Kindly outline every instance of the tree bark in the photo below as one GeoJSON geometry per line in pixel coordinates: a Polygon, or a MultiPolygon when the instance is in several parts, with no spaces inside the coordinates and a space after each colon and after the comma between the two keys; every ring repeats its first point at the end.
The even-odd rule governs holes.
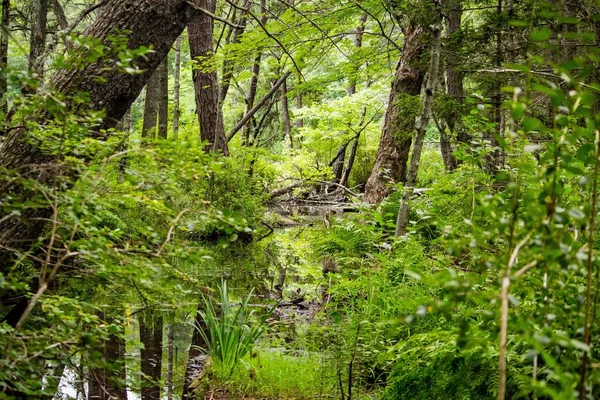
{"type": "Polygon", "coordinates": [[[165,140],[168,136],[168,79],[169,75],[168,68],[168,60],[166,57],[158,67],[157,72],[159,75],[158,102],[157,106],[158,120],[158,137],[165,140]]]}
{"type": "Polygon", "coordinates": [[[156,138],[158,115],[158,108],[160,93],[160,73],[161,68],[160,64],[146,85],[146,90],[144,104],[143,122],[142,131],[142,138],[156,138]]]}
{"type": "MultiPolygon", "coordinates": [[[[190,7],[188,11],[188,33],[190,48],[190,56],[196,63],[193,69],[193,81],[194,85],[197,111],[200,128],[200,138],[209,143],[208,150],[219,151],[225,155],[229,153],[225,135],[224,124],[220,102],[218,79],[216,71],[212,66],[207,67],[206,62],[214,56],[213,45],[213,17],[190,7]]],[[[192,0],[193,4],[214,14],[216,9],[216,0],[192,0]]]]}
{"type": "Polygon", "coordinates": [[[339,184],[343,186],[348,187],[349,179],[355,160],[357,152],[358,144],[359,146],[360,135],[357,136],[352,143],[352,146],[349,153],[347,162],[340,180],[339,184]]]}
{"type": "MultiPolygon", "coordinates": [[[[246,99],[246,110],[245,115],[248,115],[250,111],[254,106],[256,98],[258,85],[258,81],[260,72],[260,65],[262,57],[260,52],[255,58],[253,63],[252,70],[252,76],[250,82],[248,95],[246,99]]],[[[252,129],[251,125],[245,125],[243,133],[243,144],[249,146],[251,141],[251,133],[252,129]]]]}
{"type": "MultiPolygon", "coordinates": [[[[107,340],[102,343],[101,351],[103,367],[90,368],[88,376],[88,400],[127,400],[127,392],[125,384],[126,377],[125,362],[126,345],[124,337],[112,333],[107,340]]],[[[103,321],[107,321],[107,317],[105,312],[101,312],[100,316],[103,321]]]]}
{"type": "Polygon", "coordinates": [[[438,83],[438,78],[440,63],[441,39],[441,29],[442,15],[440,11],[439,20],[434,26],[433,39],[431,46],[431,54],[429,64],[429,72],[427,80],[427,86],[425,89],[425,98],[423,102],[423,106],[417,127],[417,132],[406,179],[406,183],[400,207],[396,221],[396,237],[405,235],[410,211],[410,197],[417,182],[417,176],[419,172],[419,164],[421,161],[421,153],[423,149],[423,143],[429,122],[431,119],[431,110],[433,103],[433,96],[438,83]]]}
{"type": "Polygon", "coordinates": [[[69,24],[64,9],[60,3],[60,0],[51,0],[51,6],[54,14],[56,18],[56,21],[60,29],[60,30],[64,30],[68,29],[69,24]]]}
{"type": "MultiPolygon", "coordinates": [[[[449,98],[456,106],[451,107],[446,119],[446,122],[451,135],[456,137],[459,143],[466,143],[470,140],[469,136],[461,126],[460,122],[461,116],[461,110],[459,106],[463,104],[464,92],[463,83],[464,73],[459,70],[459,62],[456,56],[446,53],[445,58],[446,68],[445,72],[446,78],[446,91],[449,98]]],[[[456,0],[450,3],[451,9],[447,12],[446,21],[446,36],[447,40],[452,41],[453,37],[460,28],[462,16],[461,2],[456,0]]],[[[458,162],[453,153],[453,149],[451,139],[442,128],[440,132],[441,151],[446,170],[451,172],[457,168],[458,162]]]]}
{"type": "Polygon", "coordinates": [[[10,24],[10,0],[2,0],[2,13],[0,39],[0,110],[5,116],[8,111],[7,98],[6,99],[8,88],[7,76],[8,56],[8,48],[10,24]]]}
{"type": "Polygon", "coordinates": [[[416,25],[410,25],[404,29],[404,41],[402,55],[397,67],[390,92],[388,107],[385,118],[383,130],[375,163],[365,189],[365,201],[373,204],[381,202],[390,191],[388,185],[406,180],[407,165],[412,139],[412,135],[415,130],[415,118],[418,113],[419,96],[425,73],[425,69],[420,61],[422,56],[428,48],[427,36],[422,26],[416,25]]]}
{"type": "Polygon", "coordinates": [[[154,314],[151,310],[147,310],[140,315],[139,322],[140,341],[143,345],[141,352],[141,365],[142,379],[141,400],[161,400],[161,389],[160,385],[162,361],[163,317],[154,314]]]}
{"type": "Polygon", "coordinates": [[[203,302],[200,300],[194,322],[194,327],[187,365],[186,366],[182,396],[182,400],[191,400],[196,398],[193,392],[192,384],[197,375],[202,369],[206,360],[201,349],[206,349],[207,345],[198,329],[205,326],[205,324],[200,312],[203,306],[203,302]]]}
{"type": "Polygon", "coordinates": [[[173,381],[174,343],[174,323],[171,323],[168,328],[167,341],[167,363],[166,390],[167,400],[173,400],[173,381]]]}
{"type": "Polygon", "coordinates": [[[48,0],[34,0],[32,3],[32,8],[30,30],[30,39],[29,66],[28,68],[30,73],[34,73],[42,77],[44,73],[44,61],[42,57],[45,51],[46,43],[47,24],[48,4],[48,0]]]}
{"type": "Polygon", "coordinates": [[[290,143],[290,147],[293,148],[294,146],[291,129],[290,115],[287,94],[288,96],[287,79],[285,79],[282,84],[281,89],[281,94],[282,116],[283,123],[284,139],[289,138],[290,143]]]}
{"type": "Polygon", "coordinates": [[[166,57],[160,64],[152,76],[146,87],[146,92],[143,121],[142,137],[150,137],[154,138],[158,137],[163,139],[167,137],[168,121],[168,66],[166,57]]]}
{"type": "MultiPolygon", "coordinates": [[[[181,33],[187,22],[186,16],[187,4],[183,0],[128,0],[111,0],[103,6],[103,11],[100,17],[84,31],[84,35],[99,38],[108,45],[108,36],[124,30],[129,31],[128,47],[132,49],[153,45],[154,52],[133,61],[134,65],[145,72],[138,74],[127,74],[108,66],[105,57],[84,67],[60,70],[50,79],[55,90],[67,95],[81,91],[89,93],[89,101],[78,107],[105,111],[105,117],[98,128],[114,128],[137,97],[153,72],[166,55],[175,40],[181,33]]],[[[60,164],[60,157],[45,154],[27,138],[27,132],[22,128],[12,132],[0,146],[0,167],[9,170],[19,170],[22,177],[34,177],[43,185],[54,181],[68,168],[60,164]]],[[[52,213],[50,208],[23,209],[20,217],[7,217],[6,211],[0,211],[0,273],[11,267],[11,256],[15,250],[27,251],[43,234],[46,222],[52,213]]],[[[0,198],[9,192],[14,199],[29,200],[33,194],[16,184],[4,185],[0,198]]],[[[40,122],[51,117],[49,113],[41,111],[40,122]]],[[[75,171],[70,171],[71,176],[75,177],[75,171]]]]}
{"type": "Polygon", "coordinates": [[[175,138],[179,131],[180,107],[180,86],[181,64],[181,45],[182,39],[180,35],[176,41],[175,53],[174,68],[174,87],[173,110],[173,127],[172,127],[175,138]]]}

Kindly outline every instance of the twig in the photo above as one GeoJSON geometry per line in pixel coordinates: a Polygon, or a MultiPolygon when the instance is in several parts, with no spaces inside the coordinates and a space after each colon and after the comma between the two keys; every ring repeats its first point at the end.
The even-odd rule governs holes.
{"type": "Polygon", "coordinates": [[[188,0],[185,2],[192,8],[203,13],[212,18],[215,20],[219,21],[236,29],[243,29],[244,27],[219,16],[199,6],[188,0]]]}

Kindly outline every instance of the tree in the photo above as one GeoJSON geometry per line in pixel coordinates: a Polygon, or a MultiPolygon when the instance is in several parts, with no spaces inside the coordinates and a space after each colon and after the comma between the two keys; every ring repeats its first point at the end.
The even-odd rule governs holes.
{"type": "Polygon", "coordinates": [[[153,136],[151,137],[167,138],[168,114],[168,65],[166,57],[159,65],[146,86],[146,93],[144,109],[144,117],[142,131],[142,137],[153,136]]]}
{"type": "Polygon", "coordinates": [[[162,364],[163,326],[163,317],[150,310],[147,310],[140,314],[139,323],[140,341],[143,345],[141,352],[141,365],[142,381],[141,400],[161,400],[161,388],[160,384],[162,364]]]}
{"type": "Polygon", "coordinates": [[[48,0],[33,0],[32,4],[31,21],[30,43],[29,62],[29,71],[38,75],[42,76],[44,72],[44,62],[43,57],[46,47],[47,19],[48,11],[48,0]]]}
{"type": "Polygon", "coordinates": [[[197,113],[200,126],[200,138],[209,143],[208,148],[214,151],[219,151],[225,155],[229,154],[222,112],[220,105],[219,87],[216,69],[210,63],[214,54],[213,19],[208,13],[214,14],[216,9],[216,0],[194,0],[193,2],[198,8],[190,7],[188,11],[188,35],[190,47],[190,56],[196,63],[193,70],[193,80],[195,92],[197,113]]]}
{"type": "Polygon", "coordinates": [[[388,102],[388,107],[375,163],[365,189],[365,201],[372,203],[379,203],[386,197],[390,190],[389,185],[393,183],[402,182],[406,179],[406,164],[408,160],[415,124],[415,118],[418,112],[419,97],[426,70],[421,62],[421,58],[428,48],[428,34],[422,25],[411,23],[403,27],[404,40],[402,55],[397,67],[393,80],[388,102]]]}
{"type": "MultiPolygon", "coordinates": [[[[164,0],[160,2],[161,7],[156,7],[155,2],[148,0],[134,0],[126,3],[114,0],[105,4],[100,17],[83,32],[86,36],[97,39],[108,45],[110,36],[124,30],[130,31],[127,44],[130,49],[137,49],[143,46],[152,46],[154,51],[142,58],[133,60],[133,66],[139,68],[140,74],[131,74],[112,68],[106,68],[105,59],[97,58],[83,68],[61,69],[50,79],[56,91],[67,95],[82,91],[89,93],[89,101],[78,106],[94,110],[104,110],[104,117],[99,125],[99,129],[114,127],[127,111],[158,65],[166,56],[172,45],[187,23],[187,4],[181,0],[164,0]]],[[[9,170],[19,170],[23,177],[38,176],[41,184],[50,184],[66,172],[60,165],[61,155],[45,154],[38,145],[28,140],[27,129],[17,128],[8,136],[0,149],[0,167],[9,170]]],[[[11,264],[12,255],[16,251],[26,251],[42,236],[52,212],[51,208],[37,207],[23,210],[20,216],[7,214],[4,210],[0,213],[0,269],[3,273],[11,264]]],[[[25,188],[13,183],[3,187],[2,197],[10,193],[13,198],[19,196],[26,199],[33,194],[25,188]]],[[[44,292],[49,284],[45,282],[39,282],[38,292],[44,292]]],[[[42,122],[53,116],[43,111],[39,117],[42,122]]]]}

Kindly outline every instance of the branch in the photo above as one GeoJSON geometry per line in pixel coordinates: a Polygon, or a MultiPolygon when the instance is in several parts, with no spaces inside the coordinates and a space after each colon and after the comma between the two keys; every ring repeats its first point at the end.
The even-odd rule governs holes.
{"type": "Polygon", "coordinates": [[[228,143],[237,133],[254,115],[274,94],[288,77],[291,75],[291,71],[289,71],[278,80],[267,94],[250,110],[248,112],[234,127],[227,137],[228,143]]]}
{"type": "Polygon", "coordinates": [[[186,0],[186,3],[192,8],[203,13],[208,16],[216,20],[226,24],[236,29],[243,29],[244,27],[236,24],[209,11],[199,6],[188,0],[186,0]]]}

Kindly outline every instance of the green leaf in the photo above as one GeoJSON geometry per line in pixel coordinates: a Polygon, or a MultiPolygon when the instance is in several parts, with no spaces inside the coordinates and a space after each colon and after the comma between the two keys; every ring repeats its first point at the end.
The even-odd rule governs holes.
{"type": "Polygon", "coordinates": [[[542,29],[538,29],[531,32],[529,37],[531,41],[538,42],[546,41],[550,39],[552,36],[552,31],[548,28],[540,28],[542,29]]]}

